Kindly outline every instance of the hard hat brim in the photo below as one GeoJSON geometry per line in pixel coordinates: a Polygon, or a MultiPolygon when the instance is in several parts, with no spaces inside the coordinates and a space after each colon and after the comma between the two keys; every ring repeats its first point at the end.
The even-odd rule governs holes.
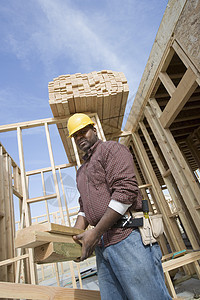
{"type": "Polygon", "coordinates": [[[93,125],[96,123],[92,122],[89,124],[84,125],[82,124],[80,125],[74,130],[69,134],[68,138],[72,137],[72,135],[76,132],[77,132],[85,127],[87,127],[89,125],[93,125]]]}

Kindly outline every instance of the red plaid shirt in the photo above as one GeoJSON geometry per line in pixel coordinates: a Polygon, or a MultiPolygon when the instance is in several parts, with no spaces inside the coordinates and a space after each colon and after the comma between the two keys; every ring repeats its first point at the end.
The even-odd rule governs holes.
{"type": "MultiPolygon", "coordinates": [[[[79,203],[80,205],[80,212],[84,212],[87,220],[91,226],[95,226],[103,216],[111,200],[115,200],[127,205],[131,205],[130,210],[141,210],[142,206],[142,197],[139,191],[138,186],[134,172],[133,161],[132,156],[127,147],[113,141],[103,142],[99,139],[90,149],[88,153],[84,158],[85,162],[78,170],[77,175],[77,186],[80,193],[79,203]]],[[[111,228],[103,235],[104,245],[107,246],[114,244],[124,239],[132,232],[132,228],[111,228]]]]}

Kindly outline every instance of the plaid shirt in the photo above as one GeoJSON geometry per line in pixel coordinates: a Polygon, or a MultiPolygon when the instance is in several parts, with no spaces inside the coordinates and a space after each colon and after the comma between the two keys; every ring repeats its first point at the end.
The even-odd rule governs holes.
{"type": "MultiPolygon", "coordinates": [[[[77,176],[77,186],[80,193],[79,204],[80,204],[80,208],[79,212],[84,212],[86,218],[90,225],[95,226],[103,216],[111,200],[119,201],[124,204],[131,205],[130,210],[141,210],[142,206],[142,197],[139,191],[135,175],[134,173],[133,160],[132,156],[127,147],[113,141],[102,142],[100,139],[89,149],[89,152],[83,158],[85,161],[83,165],[78,169],[77,176]]],[[[124,239],[132,232],[132,228],[111,228],[103,235],[104,245],[105,247],[116,243],[124,239]]]]}

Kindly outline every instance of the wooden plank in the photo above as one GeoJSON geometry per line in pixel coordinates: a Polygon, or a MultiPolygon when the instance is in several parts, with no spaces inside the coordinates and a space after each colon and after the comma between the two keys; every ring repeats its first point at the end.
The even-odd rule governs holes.
{"type": "MultiPolygon", "coordinates": [[[[6,154],[4,154],[4,190],[5,212],[6,232],[6,236],[7,242],[5,246],[4,244],[4,248],[6,246],[7,257],[8,259],[14,257],[14,229],[15,231],[14,222],[13,199],[12,188],[11,183],[12,185],[12,182],[11,166],[9,156],[6,152],[6,154]]],[[[13,282],[14,280],[14,267],[15,266],[11,265],[7,268],[8,277],[8,281],[13,282]]]]}
{"type": "Polygon", "coordinates": [[[176,88],[174,84],[169,76],[166,72],[160,72],[159,75],[159,77],[165,87],[168,92],[171,97],[174,92],[175,92],[176,88]]]}
{"type": "Polygon", "coordinates": [[[81,165],[80,159],[77,146],[73,137],[71,139],[73,147],[76,160],[77,166],[80,167],[81,165]]]}
{"type": "MultiPolygon", "coordinates": [[[[49,124],[48,125],[61,123],[66,121],[66,115],[64,118],[62,117],[48,118],[36,120],[29,121],[16,123],[11,124],[3,125],[0,126],[0,132],[5,132],[10,131],[17,130],[18,127],[22,128],[20,129],[25,129],[32,128],[40,126],[44,126],[45,123],[49,124]]],[[[70,115],[69,116],[70,118],[70,115]]]]}
{"type": "MultiPolygon", "coordinates": [[[[43,168],[35,170],[29,171],[26,172],[27,177],[28,176],[32,175],[39,174],[42,172],[50,172],[52,171],[52,167],[46,167],[48,168],[43,168]]],[[[70,163],[66,164],[56,165],[55,168],[56,170],[61,169],[67,168],[75,166],[75,163],[70,163]]]]}
{"type": "Polygon", "coordinates": [[[173,297],[176,299],[177,295],[176,297],[176,293],[172,282],[171,278],[169,274],[169,272],[165,272],[165,276],[167,283],[168,288],[171,295],[173,297]]]}
{"type": "Polygon", "coordinates": [[[62,224],[64,224],[65,223],[64,218],[63,210],[61,201],[60,192],[59,190],[57,177],[55,168],[55,164],[53,154],[51,142],[49,130],[48,125],[49,124],[45,123],[45,129],[47,142],[49,153],[50,160],[52,169],[53,178],[55,187],[55,192],[56,190],[57,197],[61,219],[62,224]]]}
{"type": "Polygon", "coordinates": [[[0,267],[11,264],[19,260],[26,259],[24,258],[29,258],[29,254],[26,254],[12,258],[2,261],[0,261],[0,267]]]}
{"type": "Polygon", "coordinates": [[[106,140],[102,126],[99,118],[98,114],[95,114],[95,118],[96,122],[95,122],[97,126],[97,129],[99,133],[102,140],[105,141],[106,141],[106,140]]]}
{"type": "Polygon", "coordinates": [[[139,185],[138,188],[141,189],[146,189],[152,186],[152,184],[145,184],[143,185],[139,185]]]}
{"type": "Polygon", "coordinates": [[[189,67],[172,96],[165,108],[160,117],[160,121],[163,127],[163,128],[167,128],[170,126],[181,110],[186,103],[197,87],[198,85],[196,81],[197,77],[190,67],[189,67]]]}
{"type": "Polygon", "coordinates": [[[99,291],[91,290],[78,289],[58,287],[45,286],[29,284],[17,284],[5,282],[0,282],[0,296],[1,298],[18,299],[31,299],[58,300],[64,299],[71,300],[99,300],[101,299],[99,291]]]}
{"type": "Polygon", "coordinates": [[[67,261],[71,261],[81,256],[81,247],[79,244],[75,243],[51,242],[52,243],[45,244],[41,246],[37,247],[34,248],[34,261],[39,264],[49,263],[53,263],[67,261]]]}
{"type": "Polygon", "coordinates": [[[69,215],[69,211],[68,207],[67,202],[65,191],[63,183],[62,176],[60,169],[59,170],[60,181],[61,183],[62,191],[65,204],[66,211],[67,217],[68,225],[71,226],[70,216],[69,215]]]}
{"type": "MultiPolygon", "coordinates": [[[[79,234],[84,232],[85,231],[74,227],[67,226],[54,223],[44,222],[46,223],[39,224],[35,224],[28,227],[24,228],[17,232],[17,236],[19,235],[23,236],[24,235],[28,235],[28,232],[31,231],[36,231],[53,233],[66,235],[71,236],[79,234]]],[[[77,215],[77,212],[76,213],[77,215]]]]}
{"type": "Polygon", "coordinates": [[[178,268],[191,263],[195,261],[200,260],[200,251],[194,251],[196,252],[189,253],[183,256],[173,259],[170,260],[162,263],[163,269],[164,272],[168,272],[173,269],[178,268]]]}
{"type": "MultiPolygon", "coordinates": [[[[44,174],[45,173],[41,172],[42,185],[43,191],[43,195],[46,196],[46,191],[44,178],[44,174]]],[[[48,203],[46,199],[45,201],[45,205],[47,217],[47,220],[50,224],[50,216],[49,212],[48,203]]]]}
{"type": "Polygon", "coordinates": [[[17,191],[14,187],[13,185],[12,190],[13,188],[13,194],[17,197],[22,200],[23,198],[22,194],[17,191]]]}
{"type": "Polygon", "coordinates": [[[158,78],[158,74],[157,72],[161,70],[169,53],[171,43],[171,39],[174,29],[181,14],[183,8],[187,0],[180,1],[172,0],[166,10],[156,36],[155,41],[152,47],[150,55],[141,79],[139,87],[132,107],[126,124],[124,130],[135,130],[140,119],[143,113],[143,110],[148,100],[151,95],[153,89],[158,78]]]}
{"type": "MultiPolygon", "coordinates": [[[[17,132],[18,146],[19,156],[21,175],[21,181],[22,189],[23,201],[22,214],[20,220],[22,229],[24,226],[24,220],[27,227],[31,225],[31,221],[30,220],[31,218],[30,213],[29,206],[26,201],[27,201],[28,197],[28,190],[27,186],[26,175],[24,157],[23,148],[22,133],[22,129],[19,127],[17,127],[17,132]]],[[[31,283],[36,285],[37,281],[37,277],[36,268],[33,262],[33,252],[31,248],[27,251],[29,252],[30,263],[30,267],[31,283]]],[[[20,262],[22,261],[18,261],[17,264],[16,275],[15,280],[18,282],[20,279],[20,262]]],[[[19,255],[23,254],[20,248],[19,255]]]]}
{"type": "Polygon", "coordinates": [[[27,203],[30,203],[28,204],[42,201],[53,199],[57,197],[57,194],[55,193],[56,194],[52,194],[38,197],[32,198],[27,199],[27,203]]]}
{"type": "Polygon", "coordinates": [[[70,243],[74,244],[75,243],[72,237],[72,236],[61,234],[56,234],[47,232],[43,232],[30,230],[25,234],[19,231],[15,239],[15,247],[18,248],[34,248],[42,245],[48,243],[53,242],[66,243],[70,243]]]}
{"type": "Polygon", "coordinates": [[[199,168],[200,168],[200,152],[198,148],[198,144],[195,143],[194,138],[192,133],[186,140],[186,143],[193,157],[199,168]]]}
{"type": "MultiPolygon", "coordinates": [[[[6,221],[4,215],[5,217],[5,205],[4,186],[4,167],[3,148],[0,144],[0,205],[1,209],[2,217],[0,221],[0,235],[1,239],[0,246],[0,260],[2,261],[6,259],[7,259],[7,250],[6,231],[6,221]]],[[[3,281],[7,281],[8,277],[7,272],[7,267],[5,266],[1,268],[0,275],[0,280],[3,281]]]]}
{"type": "Polygon", "coordinates": [[[170,212],[170,210],[165,198],[161,189],[157,178],[153,170],[153,168],[150,162],[141,140],[139,137],[139,134],[133,134],[133,137],[134,145],[141,160],[144,167],[145,172],[147,176],[148,181],[146,182],[151,182],[152,184],[152,188],[151,188],[156,198],[155,201],[159,209],[163,216],[163,219],[165,227],[165,233],[171,248],[172,249],[174,249],[174,251],[178,251],[184,247],[184,243],[181,235],[178,226],[174,226],[176,221],[172,220],[171,220],[167,217],[170,212]]]}
{"type": "Polygon", "coordinates": [[[197,79],[198,83],[200,78],[199,76],[199,73],[197,69],[194,65],[193,62],[191,62],[190,58],[189,58],[177,40],[174,40],[172,46],[175,51],[181,60],[188,69],[190,67],[197,76],[198,77],[197,79]]]}
{"type": "MultiPolygon", "coordinates": [[[[160,124],[158,120],[162,113],[158,104],[155,99],[150,99],[149,103],[152,109],[152,111],[146,106],[145,113],[149,114],[149,122],[153,121],[152,125],[153,125],[152,131],[153,131],[161,148],[175,179],[178,183],[180,190],[182,189],[184,196],[186,192],[189,192],[188,196],[184,199],[186,204],[194,202],[194,204],[200,203],[200,198],[199,187],[194,178],[193,174],[189,168],[184,158],[182,153],[179,148],[171,133],[168,129],[164,130],[160,124]],[[183,172],[183,176],[179,175],[183,172]],[[174,156],[172,158],[172,152],[174,156]],[[187,189],[184,187],[187,186],[187,189]]],[[[196,215],[196,212],[194,212],[191,205],[188,209],[196,215]]],[[[197,216],[196,222],[194,223],[198,224],[199,220],[199,216],[197,216]]]]}

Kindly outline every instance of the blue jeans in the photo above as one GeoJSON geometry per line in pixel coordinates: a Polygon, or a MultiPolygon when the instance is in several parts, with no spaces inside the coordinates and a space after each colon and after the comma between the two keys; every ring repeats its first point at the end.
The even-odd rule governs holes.
{"type": "Polygon", "coordinates": [[[138,230],[134,230],[127,238],[116,244],[106,247],[106,248],[97,246],[95,250],[96,253],[97,269],[99,283],[101,296],[101,300],[167,300],[172,299],[169,294],[165,284],[163,271],[161,261],[161,251],[159,246],[156,242],[152,247],[143,245],[140,234],[138,230]]]}

